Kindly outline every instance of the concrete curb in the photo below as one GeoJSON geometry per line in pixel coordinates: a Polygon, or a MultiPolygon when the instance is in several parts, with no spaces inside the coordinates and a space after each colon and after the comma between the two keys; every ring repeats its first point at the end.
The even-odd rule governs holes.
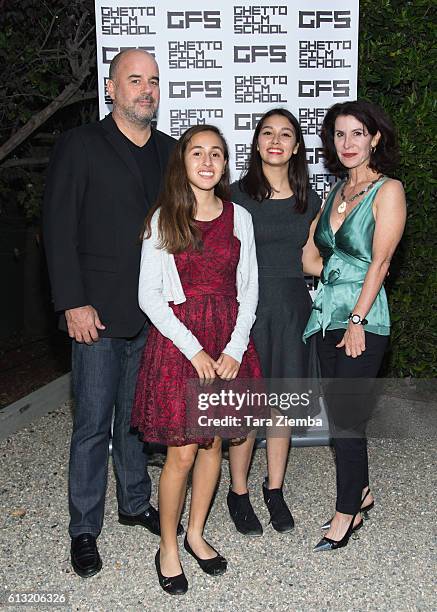
{"type": "Polygon", "coordinates": [[[67,373],[28,395],[0,410],[0,440],[4,439],[26,426],[37,418],[44,416],[49,412],[57,409],[72,397],[71,388],[71,373],[67,373]]]}

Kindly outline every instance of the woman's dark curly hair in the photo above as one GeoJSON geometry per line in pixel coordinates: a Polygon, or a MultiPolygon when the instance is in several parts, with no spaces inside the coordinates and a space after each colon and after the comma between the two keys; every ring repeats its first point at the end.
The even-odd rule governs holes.
{"type": "Polygon", "coordinates": [[[395,169],[399,160],[399,151],[394,127],[391,121],[380,107],[375,104],[362,100],[334,104],[327,112],[323,121],[320,135],[322,141],[325,160],[325,166],[329,171],[338,176],[346,173],[346,169],[338,158],[334,142],[336,117],[352,115],[361,122],[371,136],[377,135],[378,130],[381,135],[380,139],[374,151],[370,153],[369,165],[371,169],[387,175],[395,169]]]}

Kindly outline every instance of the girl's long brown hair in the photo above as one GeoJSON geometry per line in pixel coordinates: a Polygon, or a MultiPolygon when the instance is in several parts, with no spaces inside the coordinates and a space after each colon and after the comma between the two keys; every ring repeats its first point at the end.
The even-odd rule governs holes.
{"type": "Polygon", "coordinates": [[[160,211],[158,225],[159,247],[172,254],[180,253],[190,248],[201,249],[201,235],[195,220],[197,206],[195,196],[187,177],[184,156],[188,145],[193,136],[203,132],[212,132],[218,136],[222,143],[226,164],[224,172],[219,182],[214,189],[215,195],[223,200],[229,200],[230,196],[229,179],[229,153],[227,144],[219,129],[212,125],[204,124],[191,127],[183,134],[172,152],[165,176],[163,185],[155,205],[147,215],[144,226],[143,237],[147,239],[151,237],[151,220],[154,213],[159,207],[160,211]]]}

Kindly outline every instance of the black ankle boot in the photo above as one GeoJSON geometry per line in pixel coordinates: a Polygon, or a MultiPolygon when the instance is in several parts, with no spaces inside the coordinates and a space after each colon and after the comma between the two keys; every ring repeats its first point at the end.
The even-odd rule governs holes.
{"type": "Polygon", "coordinates": [[[283,497],[283,493],[282,488],[274,489],[268,489],[268,480],[266,477],[263,484],[263,492],[264,500],[269,511],[271,519],[270,522],[275,530],[281,533],[288,532],[294,528],[294,519],[283,497]]]}
{"type": "Polygon", "coordinates": [[[238,495],[230,489],[227,496],[227,503],[231,517],[237,530],[244,535],[253,536],[261,536],[263,532],[262,526],[254,511],[249,499],[249,493],[238,495]]]}

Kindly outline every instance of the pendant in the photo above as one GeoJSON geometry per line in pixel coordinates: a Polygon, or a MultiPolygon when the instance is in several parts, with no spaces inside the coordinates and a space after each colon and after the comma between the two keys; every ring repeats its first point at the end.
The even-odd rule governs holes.
{"type": "Polygon", "coordinates": [[[340,203],[337,208],[337,212],[340,214],[343,214],[345,212],[346,208],[346,201],[344,201],[340,203]]]}

